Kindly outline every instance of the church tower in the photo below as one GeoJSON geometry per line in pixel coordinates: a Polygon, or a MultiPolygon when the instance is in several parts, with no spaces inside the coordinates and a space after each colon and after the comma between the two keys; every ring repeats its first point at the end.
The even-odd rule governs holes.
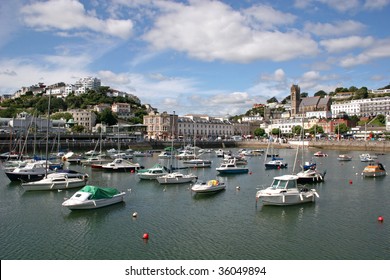
{"type": "Polygon", "coordinates": [[[300,89],[298,85],[294,85],[294,83],[291,87],[290,92],[291,90],[291,113],[293,117],[299,114],[299,110],[300,100],[301,99],[300,94],[300,89]]]}

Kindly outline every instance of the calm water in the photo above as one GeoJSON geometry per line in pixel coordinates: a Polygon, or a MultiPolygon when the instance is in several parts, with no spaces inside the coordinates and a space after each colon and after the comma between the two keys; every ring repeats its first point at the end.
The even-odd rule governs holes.
{"type": "MultiPolygon", "coordinates": [[[[390,259],[390,193],[389,176],[374,179],[362,178],[360,174],[366,164],[359,161],[359,152],[350,152],[354,159],[349,162],[337,162],[338,151],[325,151],[330,157],[316,159],[318,168],[327,171],[325,182],[314,186],[321,197],[314,203],[297,206],[277,207],[256,205],[255,196],[257,190],[270,184],[274,176],[291,172],[296,150],[279,150],[280,155],[289,163],[289,168],[281,170],[264,170],[264,156],[249,158],[250,174],[217,177],[222,181],[226,181],[228,187],[225,191],[212,195],[193,195],[189,189],[190,184],[161,186],[157,181],[139,181],[134,173],[113,173],[92,170],[78,165],[71,165],[72,169],[83,170],[90,175],[90,185],[111,186],[127,192],[125,202],[101,209],[81,211],[71,211],[62,207],[61,203],[76,191],[59,191],[25,192],[19,184],[10,183],[2,170],[0,176],[0,259],[85,259],[89,260],[132,259],[170,260],[179,259],[217,260],[226,259],[287,259],[321,259],[390,259]],[[144,232],[149,232],[150,239],[145,242],[142,238],[144,232]],[[381,214],[385,218],[382,224],[376,220],[381,214]],[[133,212],[138,212],[138,218],[132,218],[133,212]]],[[[208,155],[213,161],[213,167],[205,169],[190,169],[201,179],[212,179],[218,174],[215,170],[221,160],[213,154],[208,155]]],[[[157,154],[152,158],[134,158],[148,168],[158,162],[157,154]]],[[[379,160],[386,166],[390,160],[390,155],[380,155],[379,160]]],[[[317,151],[308,150],[306,159],[317,151]]]]}

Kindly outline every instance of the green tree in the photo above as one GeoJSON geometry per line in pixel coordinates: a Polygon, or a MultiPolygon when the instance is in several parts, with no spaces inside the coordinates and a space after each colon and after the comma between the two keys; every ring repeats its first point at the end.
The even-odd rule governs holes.
{"type": "Polygon", "coordinates": [[[279,135],[281,132],[282,131],[278,128],[273,128],[271,132],[272,135],[279,135]]]}
{"type": "Polygon", "coordinates": [[[84,131],[85,129],[85,127],[81,125],[77,124],[75,125],[71,128],[72,133],[73,132],[80,133],[84,131]]]}
{"type": "Polygon", "coordinates": [[[323,98],[328,95],[327,94],[325,91],[321,90],[319,91],[318,91],[313,95],[316,96],[321,96],[319,97],[323,98]]]}
{"type": "Polygon", "coordinates": [[[300,136],[302,135],[302,131],[303,127],[299,125],[295,126],[292,127],[292,132],[294,135],[298,135],[300,136]]]}
{"type": "Polygon", "coordinates": [[[313,135],[318,134],[323,134],[324,132],[323,127],[318,125],[313,125],[309,130],[308,132],[313,135]]]}
{"type": "Polygon", "coordinates": [[[341,123],[337,125],[336,125],[334,129],[334,133],[337,134],[341,134],[341,135],[346,133],[350,130],[349,129],[345,123],[341,123]]]}
{"type": "Polygon", "coordinates": [[[276,97],[273,97],[269,99],[268,98],[267,103],[278,103],[278,99],[277,101],[276,97]]]}
{"type": "Polygon", "coordinates": [[[266,134],[264,129],[262,128],[256,128],[254,131],[254,135],[258,137],[264,137],[266,134]]]}
{"type": "Polygon", "coordinates": [[[50,118],[55,120],[64,119],[67,121],[68,121],[68,120],[73,118],[72,114],[68,112],[59,112],[51,114],[50,118]]]}
{"type": "Polygon", "coordinates": [[[355,93],[353,97],[353,99],[364,99],[368,97],[368,89],[365,87],[361,87],[363,88],[358,89],[355,93]]]}
{"type": "Polygon", "coordinates": [[[98,116],[98,120],[100,123],[104,123],[108,125],[114,125],[118,123],[118,120],[114,113],[109,108],[105,108],[98,116]]]}

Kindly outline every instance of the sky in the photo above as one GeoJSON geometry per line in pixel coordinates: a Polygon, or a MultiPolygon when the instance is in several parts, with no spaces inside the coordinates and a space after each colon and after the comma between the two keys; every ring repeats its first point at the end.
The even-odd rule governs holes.
{"type": "Polygon", "coordinates": [[[11,94],[22,87],[42,83],[48,85],[60,82],[74,83],[81,78],[90,76],[99,78],[104,86],[136,95],[143,104],[149,104],[162,112],[184,114],[205,114],[216,117],[243,114],[257,103],[264,103],[274,96],[279,102],[289,95],[291,85],[296,84],[311,97],[320,90],[330,93],[339,87],[366,87],[370,89],[377,89],[390,84],[390,0],[274,0],[270,1],[234,0],[199,0],[177,1],[147,0],[54,0],[48,1],[26,0],[1,0],[0,5],[0,94],[11,94]]]}

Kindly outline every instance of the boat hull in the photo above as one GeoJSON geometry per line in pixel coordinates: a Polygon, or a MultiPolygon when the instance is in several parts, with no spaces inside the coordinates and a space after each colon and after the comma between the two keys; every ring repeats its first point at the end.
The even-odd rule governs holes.
{"type": "Polygon", "coordinates": [[[282,164],[278,165],[272,164],[267,164],[266,162],[265,167],[267,169],[276,169],[287,168],[287,164],[282,164]]]}
{"type": "Polygon", "coordinates": [[[19,181],[28,182],[37,181],[42,179],[45,177],[45,173],[19,173],[9,172],[5,172],[10,181],[19,181]]]}
{"type": "Polygon", "coordinates": [[[114,204],[122,202],[124,198],[125,192],[116,195],[111,198],[101,199],[83,201],[79,201],[70,199],[65,202],[61,205],[71,210],[81,210],[94,209],[108,206],[114,204]]]}
{"type": "Polygon", "coordinates": [[[205,183],[197,183],[199,184],[195,184],[191,189],[194,193],[198,193],[202,194],[219,192],[225,190],[226,186],[224,183],[220,183],[217,185],[215,185],[211,186],[205,183]]]}
{"type": "Polygon", "coordinates": [[[234,169],[217,169],[219,168],[215,169],[221,174],[242,174],[250,172],[248,171],[250,170],[246,168],[238,169],[240,168],[234,169]]]}
{"type": "Polygon", "coordinates": [[[297,183],[300,184],[306,184],[315,183],[324,182],[324,178],[319,176],[314,176],[316,177],[300,177],[297,179],[297,183]]]}
{"type": "Polygon", "coordinates": [[[79,180],[70,179],[59,182],[52,182],[54,183],[36,181],[23,184],[22,183],[22,187],[26,190],[24,191],[33,191],[54,190],[62,190],[76,188],[80,188],[86,185],[86,181],[84,180],[79,180]]]}
{"type": "Polygon", "coordinates": [[[315,200],[315,196],[311,195],[308,197],[304,195],[302,195],[302,199],[299,194],[291,195],[286,194],[283,199],[282,195],[263,195],[258,197],[258,200],[264,205],[273,205],[277,206],[294,205],[307,203],[316,201],[315,200]]]}
{"type": "Polygon", "coordinates": [[[375,172],[362,172],[363,177],[379,177],[387,175],[386,171],[379,171],[375,172]]]}

